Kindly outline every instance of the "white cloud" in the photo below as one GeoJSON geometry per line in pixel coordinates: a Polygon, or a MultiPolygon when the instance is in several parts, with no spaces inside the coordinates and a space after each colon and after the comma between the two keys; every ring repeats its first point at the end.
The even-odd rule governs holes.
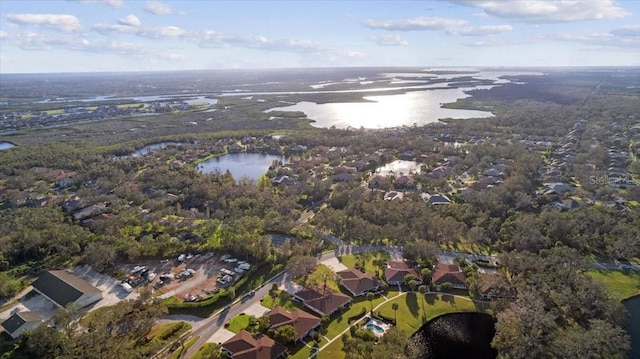
{"type": "Polygon", "coordinates": [[[640,25],[634,25],[630,26],[627,26],[611,31],[612,34],[617,36],[624,37],[640,37],[640,25]]]}
{"type": "Polygon", "coordinates": [[[579,43],[587,46],[592,49],[603,48],[618,48],[620,49],[638,51],[640,48],[640,37],[634,37],[618,36],[612,32],[607,33],[598,33],[582,34],[564,33],[551,36],[551,39],[557,41],[579,43]]]}
{"type": "Polygon", "coordinates": [[[22,25],[37,25],[51,28],[65,32],[74,32],[80,30],[82,27],[79,19],[73,15],[61,14],[15,14],[11,13],[6,15],[6,18],[11,22],[22,25]]]}
{"type": "Polygon", "coordinates": [[[0,31],[0,39],[7,38],[9,36],[7,32],[3,31],[0,31]]]}
{"type": "Polygon", "coordinates": [[[89,4],[90,3],[99,3],[115,8],[120,8],[124,7],[124,3],[123,0],[67,0],[70,1],[74,1],[76,2],[89,4]]]}
{"type": "Polygon", "coordinates": [[[499,34],[511,31],[513,28],[509,25],[479,25],[481,26],[465,27],[455,28],[447,31],[447,33],[455,35],[466,36],[482,36],[499,34]]]}
{"type": "Polygon", "coordinates": [[[276,39],[272,40],[263,36],[253,35],[230,35],[211,30],[204,30],[193,35],[192,40],[202,47],[218,47],[233,46],[274,51],[288,51],[306,53],[318,52],[327,50],[330,48],[322,43],[305,40],[289,39],[276,39]]]}
{"type": "Polygon", "coordinates": [[[155,27],[147,29],[143,29],[137,33],[141,36],[153,38],[175,38],[183,36],[187,34],[187,31],[178,27],[174,26],[166,26],[162,27],[155,27]]]}
{"type": "Polygon", "coordinates": [[[134,33],[138,31],[136,27],[118,24],[97,24],[92,26],[92,30],[97,32],[103,35],[107,35],[114,32],[129,33],[134,33]]]}
{"type": "Polygon", "coordinates": [[[147,1],[147,2],[144,8],[147,12],[157,15],[167,15],[175,13],[175,10],[169,5],[156,1],[147,1]]]}
{"type": "Polygon", "coordinates": [[[381,46],[406,46],[410,43],[396,34],[392,35],[378,36],[370,36],[368,40],[372,41],[381,46]]]}
{"type": "Polygon", "coordinates": [[[136,27],[141,25],[141,24],[140,20],[135,16],[136,15],[130,14],[118,20],[118,23],[121,25],[136,27]]]}
{"type": "Polygon", "coordinates": [[[418,18],[391,20],[378,20],[368,19],[364,20],[364,25],[369,28],[376,29],[381,29],[391,31],[409,31],[432,30],[444,30],[464,25],[468,22],[461,19],[441,18],[419,17],[418,18]]]}
{"type": "Polygon", "coordinates": [[[515,1],[489,0],[447,0],[460,5],[480,8],[487,14],[495,17],[506,18],[518,21],[533,23],[552,23],[569,22],[589,20],[610,19],[621,18],[632,14],[622,7],[618,6],[613,0],[537,0],[515,1]]]}

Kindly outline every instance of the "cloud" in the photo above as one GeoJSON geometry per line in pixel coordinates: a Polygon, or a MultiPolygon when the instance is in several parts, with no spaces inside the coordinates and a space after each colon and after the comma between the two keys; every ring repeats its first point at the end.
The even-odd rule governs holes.
{"type": "Polygon", "coordinates": [[[511,31],[513,28],[509,25],[479,25],[481,26],[466,27],[454,28],[450,30],[446,30],[448,34],[464,36],[483,36],[499,34],[511,31]]]}
{"type": "Polygon", "coordinates": [[[625,17],[632,15],[629,11],[615,4],[614,0],[566,0],[562,1],[552,0],[503,1],[501,0],[447,0],[450,2],[465,6],[480,8],[487,14],[495,17],[512,19],[512,20],[531,23],[552,23],[571,22],[589,20],[612,19],[625,17]]]}
{"type": "Polygon", "coordinates": [[[139,30],[135,27],[126,25],[116,24],[95,24],[91,29],[103,35],[107,35],[114,32],[127,33],[135,33],[139,30]]]}
{"type": "Polygon", "coordinates": [[[381,46],[406,46],[410,43],[396,34],[392,35],[378,36],[370,36],[368,39],[372,41],[381,46]]]}
{"type": "Polygon", "coordinates": [[[640,37],[640,25],[631,25],[633,26],[628,26],[617,29],[611,31],[611,34],[621,37],[640,37]]]}
{"type": "Polygon", "coordinates": [[[80,30],[82,27],[79,19],[73,15],[59,14],[15,14],[11,13],[4,16],[11,22],[22,25],[37,25],[51,28],[59,31],[68,32],[74,32],[80,30]]]}
{"type": "Polygon", "coordinates": [[[637,51],[640,47],[640,37],[634,36],[620,36],[615,34],[614,31],[607,33],[598,33],[582,34],[564,33],[553,35],[549,39],[562,42],[570,42],[583,44],[593,49],[607,48],[610,49],[614,48],[637,51]]]}
{"type": "Polygon", "coordinates": [[[169,5],[156,1],[147,1],[147,2],[144,8],[146,11],[155,15],[167,15],[175,13],[175,10],[169,5]]]}
{"type": "Polygon", "coordinates": [[[308,53],[324,51],[330,48],[322,43],[305,40],[289,39],[270,39],[266,37],[257,35],[234,35],[226,34],[211,30],[205,30],[197,33],[192,36],[192,40],[200,46],[204,48],[234,46],[248,48],[259,49],[271,51],[288,51],[304,53],[308,53]]]}
{"type": "Polygon", "coordinates": [[[7,32],[3,31],[0,31],[0,39],[8,38],[8,36],[9,36],[7,32]]]}
{"type": "Polygon", "coordinates": [[[419,17],[418,18],[391,20],[379,20],[367,19],[363,22],[366,27],[373,29],[379,29],[391,31],[409,31],[432,30],[444,30],[464,25],[468,22],[461,19],[439,18],[419,17]]]}
{"type": "Polygon", "coordinates": [[[24,32],[12,37],[10,40],[23,50],[49,50],[54,49],[83,50],[85,49],[89,42],[84,37],[66,36],[53,36],[40,34],[32,32],[24,32]]]}
{"type": "Polygon", "coordinates": [[[155,27],[141,30],[137,34],[144,37],[155,38],[175,38],[183,36],[187,34],[187,31],[181,28],[174,26],[166,26],[162,27],[155,27]]]}
{"type": "Polygon", "coordinates": [[[141,25],[141,24],[140,20],[135,16],[136,15],[130,14],[118,20],[118,24],[128,26],[137,27],[141,25]]]}
{"type": "Polygon", "coordinates": [[[67,0],[69,1],[83,3],[89,4],[90,3],[99,3],[115,8],[120,8],[124,7],[124,3],[123,0],[67,0]]]}

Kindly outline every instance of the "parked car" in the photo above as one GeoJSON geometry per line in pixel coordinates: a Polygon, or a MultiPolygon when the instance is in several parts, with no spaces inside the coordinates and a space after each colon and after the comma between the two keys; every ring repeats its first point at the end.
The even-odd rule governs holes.
{"type": "Polygon", "coordinates": [[[177,261],[179,262],[183,262],[186,258],[186,254],[181,254],[177,257],[177,261]]]}
{"type": "Polygon", "coordinates": [[[133,290],[133,288],[129,283],[125,282],[121,282],[120,285],[126,292],[131,293],[133,290]]]}

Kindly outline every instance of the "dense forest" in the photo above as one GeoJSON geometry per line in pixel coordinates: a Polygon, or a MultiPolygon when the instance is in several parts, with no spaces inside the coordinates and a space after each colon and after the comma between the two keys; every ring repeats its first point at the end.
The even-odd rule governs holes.
{"type": "MultiPolygon", "coordinates": [[[[41,270],[87,262],[100,271],[115,273],[119,264],[142,258],[163,258],[185,252],[229,251],[261,261],[284,262],[291,256],[315,254],[324,244],[316,229],[333,234],[355,244],[387,244],[411,247],[421,242],[437,248],[452,248],[499,255],[501,279],[516,294],[516,299],[494,302],[497,333],[493,343],[501,358],[622,357],[630,342],[622,329],[626,316],[619,302],[613,301],[602,287],[583,273],[591,260],[636,260],[640,257],[640,185],[618,187],[591,179],[604,177],[621,165],[630,178],[640,178],[638,122],[639,95],[628,87],[627,79],[601,75],[576,78],[558,74],[533,80],[527,85],[509,85],[471,92],[472,96],[449,106],[493,110],[497,117],[375,131],[318,129],[302,124],[299,118],[243,131],[223,125],[218,132],[165,135],[113,144],[104,143],[105,133],[95,135],[99,140],[66,138],[44,144],[20,145],[0,153],[0,298],[9,298],[30,283],[41,270]],[[282,154],[291,159],[291,165],[274,164],[261,179],[235,178],[229,171],[203,174],[195,167],[201,160],[228,153],[236,145],[243,151],[282,154]],[[570,161],[565,158],[556,182],[570,183],[570,191],[546,191],[543,176],[552,166],[568,133],[572,151],[570,161]],[[375,169],[405,156],[419,164],[420,172],[408,174],[399,173],[373,181],[375,169]],[[147,156],[131,157],[132,150],[158,141],[175,143],[147,156]],[[427,206],[422,193],[447,194],[451,204],[427,206]],[[298,239],[276,248],[266,234],[273,232],[289,234],[298,239]],[[488,185],[480,185],[489,168],[500,168],[500,179],[488,185]],[[292,185],[275,185],[273,179],[282,175],[296,179],[292,185]],[[88,217],[77,216],[77,210],[94,206],[99,210],[88,217]],[[558,204],[571,199],[579,204],[573,209],[558,208],[558,204]],[[402,200],[385,200],[386,192],[402,192],[402,200]],[[298,220],[305,211],[315,211],[308,223],[298,220]],[[622,165],[613,160],[620,151],[628,155],[622,165]],[[62,181],[52,171],[74,173],[62,181]],[[429,175],[439,168],[447,168],[444,176],[429,175]],[[400,180],[411,174],[411,181],[400,180]]],[[[144,340],[150,320],[163,314],[161,306],[139,312],[141,321],[130,321],[139,304],[131,303],[120,314],[128,320],[114,318],[111,327],[97,327],[81,335],[60,334],[43,327],[23,339],[25,352],[41,357],[73,357],[80,347],[109,353],[123,334],[118,327],[138,325],[127,343],[144,340]],[[37,338],[59,343],[43,349],[47,342],[37,338]]],[[[388,358],[395,345],[407,346],[408,342],[391,336],[374,348],[352,337],[345,348],[364,346],[372,358],[388,358]]],[[[250,123],[255,106],[238,101],[243,123],[250,123]]],[[[347,358],[360,358],[358,350],[347,351],[347,358]]],[[[409,345],[403,357],[412,355],[409,345]]],[[[72,320],[58,325],[70,327],[72,320]]]]}

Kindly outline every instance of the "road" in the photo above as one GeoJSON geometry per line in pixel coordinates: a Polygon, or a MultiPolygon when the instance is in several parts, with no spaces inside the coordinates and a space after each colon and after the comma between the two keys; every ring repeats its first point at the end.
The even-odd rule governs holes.
{"type": "MultiPolygon", "coordinates": [[[[183,358],[191,358],[207,341],[215,332],[224,327],[225,322],[244,312],[252,305],[259,302],[262,297],[267,296],[272,282],[282,283],[285,277],[285,271],[268,280],[261,288],[257,289],[253,297],[245,296],[237,300],[227,308],[209,317],[195,323],[194,329],[188,337],[199,336],[198,341],[188,349],[183,358]]],[[[353,254],[365,252],[388,251],[393,259],[402,259],[403,246],[359,245],[353,245],[333,235],[322,232],[317,232],[322,238],[337,245],[336,250],[324,253],[319,258],[320,262],[348,254],[353,254]]],[[[473,254],[449,250],[442,250],[437,260],[445,262],[453,262],[453,258],[463,258],[469,261],[483,259],[496,262],[498,257],[481,254],[473,254]]],[[[640,265],[628,263],[593,261],[592,265],[594,269],[621,270],[628,270],[640,272],[640,265]]]]}
{"type": "Polygon", "coordinates": [[[284,277],[284,272],[270,279],[261,288],[257,289],[254,296],[245,296],[238,299],[233,304],[209,317],[204,319],[196,325],[199,327],[190,333],[189,337],[199,336],[199,339],[187,351],[183,358],[191,358],[207,341],[215,332],[224,327],[225,322],[244,312],[252,305],[259,302],[264,296],[268,295],[272,282],[280,282],[284,277]]]}

